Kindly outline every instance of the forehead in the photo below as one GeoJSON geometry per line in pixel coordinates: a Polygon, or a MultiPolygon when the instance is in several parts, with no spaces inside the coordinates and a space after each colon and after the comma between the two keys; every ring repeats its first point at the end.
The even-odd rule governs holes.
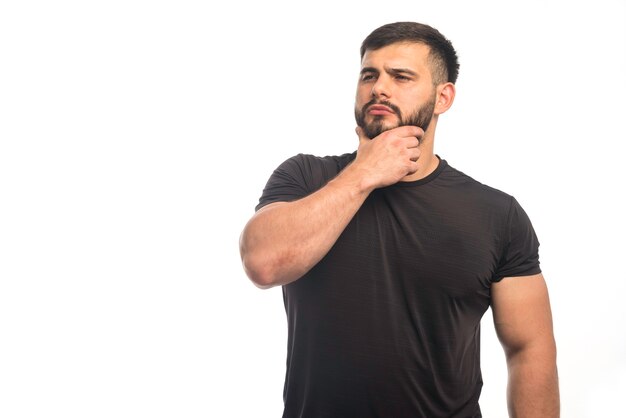
{"type": "Polygon", "coordinates": [[[407,68],[421,72],[427,69],[430,47],[422,43],[408,42],[395,43],[375,50],[367,50],[365,53],[361,62],[361,68],[369,67],[378,68],[407,68]]]}

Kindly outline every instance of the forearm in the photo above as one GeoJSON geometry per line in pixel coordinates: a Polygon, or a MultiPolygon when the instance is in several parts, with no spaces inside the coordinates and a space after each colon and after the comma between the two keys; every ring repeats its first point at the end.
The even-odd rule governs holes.
{"type": "Polygon", "coordinates": [[[507,394],[509,414],[511,418],[558,418],[560,414],[560,407],[558,381],[555,350],[554,346],[521,350],[507,356],[507,360],[509,377],[507,394]]]}
{"type": "Polygon", "coordinates": [[[254,215],[243,231],[240,242],[240,248],[244,269],[254,283],[263,288],[286,284],[298,279],[303,275],[325,256],[363,203],[371,189],[363,186],[362,175],[351,166],[348,167],[319,191],[299,200],[262,209],[254,215]]]}

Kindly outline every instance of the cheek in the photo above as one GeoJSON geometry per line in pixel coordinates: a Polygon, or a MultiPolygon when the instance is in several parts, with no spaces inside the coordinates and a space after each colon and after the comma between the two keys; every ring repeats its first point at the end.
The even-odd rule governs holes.
{"type": "Polygon", "coordinates": [[[424,103],[428,102],[430,98],[425,95],[415,94],[405,94],[397,96],[397,104],[403,111],[403,113],[409,112],[409,113],[421,107],[424,103]]]}
{"type": "Polygon", "coordinates": [[[365,93],[362,89],[358,89],[357,92],[355,101],[356,105],[360,108],[369,101],[369,95],[365,93]]]}

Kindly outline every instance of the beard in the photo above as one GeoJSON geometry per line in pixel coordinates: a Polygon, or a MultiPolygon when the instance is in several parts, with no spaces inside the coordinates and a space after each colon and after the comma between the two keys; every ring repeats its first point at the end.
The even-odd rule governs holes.
{"type": "Polygon", "coordinates": [[[386,131],[401,126],[416,126],[421,128],[426,131],[433,117],[436,99],[433,95],[433,98],[410,114],[405,118],[398,107],[387,101],[378,101],[374,99],[364,105],[360,110],[355,107],[355,118],[358,126],[361,127],[368,138],[374,138],[386,131]],[[383,105],[388,107],[395,112],[399,121],[396,125],[385,125],[384,116],[375,115],[370,123],[365,122],[367,108],[373,105],[383,105]]]}

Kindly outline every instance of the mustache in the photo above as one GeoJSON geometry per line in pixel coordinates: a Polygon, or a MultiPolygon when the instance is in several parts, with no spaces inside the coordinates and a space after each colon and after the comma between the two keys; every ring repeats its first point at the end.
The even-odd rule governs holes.
{"type": "Polygon", "coordinates": [[[395,113],[399,116],[401,116],[401,112],[399,108],[395,105],[388,101],[379,101],[375,99],[374,99],[369,102],[365,104],[362,108],[361,112],[364,114],[368,108],[374,105],[383,105],[391,109],[395,113]]]}

